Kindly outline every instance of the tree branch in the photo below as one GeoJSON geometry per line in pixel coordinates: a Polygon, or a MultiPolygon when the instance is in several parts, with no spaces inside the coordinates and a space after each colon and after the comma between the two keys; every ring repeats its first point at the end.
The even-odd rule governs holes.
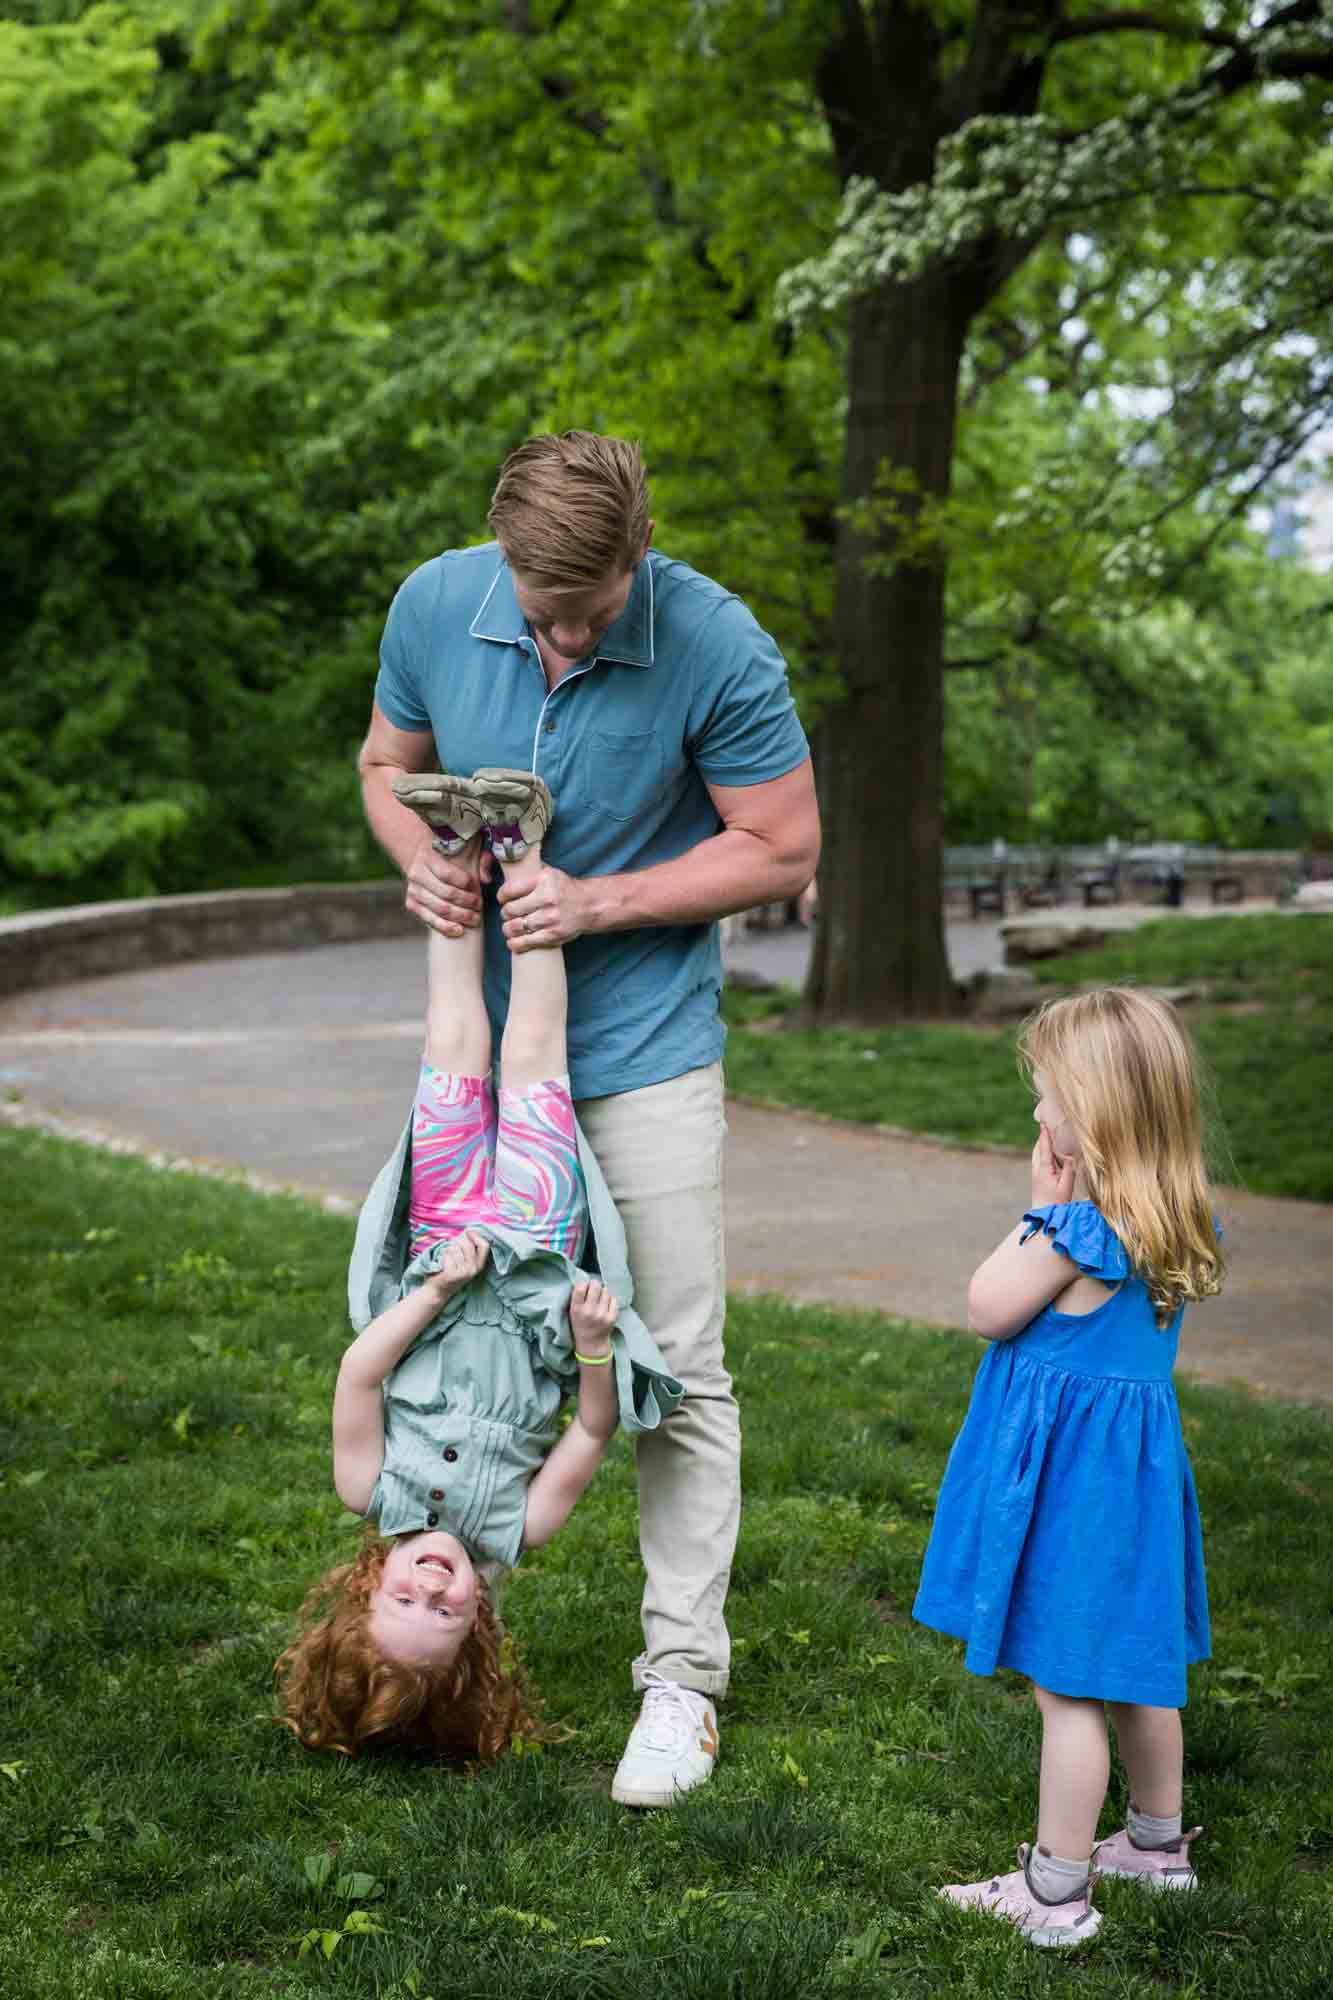
{"type": "Polygon", "coordinates": [[[1151,33],[1231,50],[1242,46],[1237,36],[1200,25],[1194,26],[1178,20],[1143,12],[1109,11],[1062,22],[1052,32],[1048,40],[1054,45],[1103,34],[1122,32],[1151,33]]]}
{"type": "Polygon", "coordinates": [[[991,671],[1003,664],[1004,655],[995,655],[979,657],[945,658],[942,663],[945,673],[969,671],[991,671]]]}

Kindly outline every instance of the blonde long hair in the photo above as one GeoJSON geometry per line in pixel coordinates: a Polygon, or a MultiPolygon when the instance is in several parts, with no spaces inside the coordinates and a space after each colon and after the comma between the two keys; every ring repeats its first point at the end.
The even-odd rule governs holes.
{"type": "Polygon", "coordinates": [[[301,1633],[274,1663],[284,1712],[280,1718],[306,1747],[353,1755],[366,1746],[397,1744],[436,1758],[495,1760],[516,1736],[542,1736],[530,1693],[508,1651],[484,1587],[478,1598],[477,1623],[448,1667],[424,1666],[388,1658],[377,1648],[370,1629],[370,1598],[378,1587],[392,1543],[371,1535],[353,1560],[328,1572],[313,1586],[300,1609],[301,1633]]]}
{"type": "Polygon", "coordinates": [[[1150,993],[1123,987],[1111,987],[1047,1003],[1023,1025],[1018,1055],[1030,1074],[1039,1070],[1078,1138],[1088,1195],[1119,1235],[1136,1273],[1146,1283],[1159,1325],[1168,1325],[1182,1304],[1220,1292],[1223,1269],[1203,1159],[1198,1079],[1191,1043],[1170,1005],[1150,993]]]}

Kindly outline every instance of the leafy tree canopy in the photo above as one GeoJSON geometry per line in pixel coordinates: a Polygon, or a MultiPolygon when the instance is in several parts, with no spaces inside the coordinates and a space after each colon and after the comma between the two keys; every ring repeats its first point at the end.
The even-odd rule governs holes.
{"type": "Polygon", "coordinates": [[[577,424],[640,435],[653,473],[661,542],[743,593],[783,642],[812,722],[873,673],[945,674],[944,830],[955,838],[1187,831],[1211,838],[1259,839],[1274,794],[1296,796],[1310,826],[1328,815],[1329,733],[1319,694],[1330,629],[1303,582],[1257,553],[1244,522],[1261,485],[1300,461],[1327,415],[1331,307],[1325,98],[1331,9],[1172,5],[1153,14],[943,3],[913,9],[719,0],[388,7],[380,0],[143,0],[136,6],[31,5],[0,25],[0,379],[6,459],[0,538],[16,587],[0,617],[11,673],[0,697],[0,855],[34,893],[114,893],[377,867],[357,812],[351,754],[365,721],[377,633],[391,591],[417,560],[483,533],[486,496],[503,451],[532,429],[577,424]],[[879,446],[853,387],[856,315],[869,287],[897,299],[941,272],[970,292],[942,482],[901,430],[879,446]],[[871,576],[941,585],[938,660],[872,621],[865,665],[834,614],[849,551],[871,576]],[[843,466],[849,428],[873,474],[858,486],[843,466]]]}

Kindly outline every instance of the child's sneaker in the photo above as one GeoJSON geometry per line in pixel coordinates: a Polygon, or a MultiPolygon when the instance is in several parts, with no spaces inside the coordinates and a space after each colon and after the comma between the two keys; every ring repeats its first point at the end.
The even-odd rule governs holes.
{"type": "Polygon", "coordinates": [[[399,802],[418,814],[431,829],[437,849],[448,856],[457,854],[484,829],[485,817],[473,780],[444,773],[400,773],[392,779],[392,789],[399,802]]]}
{"type": "Polygon", "coordinates": [[[480,801],[491,849],[501,860],[517,860],[543,838],[551,822],[553,809],[550,791],[539,775],[519,769],[485,767],[475,772],[471,782],[480,801]]]}
{"type": "Polygon", "coordinates": [[[1195,1827],[1164,1847],[1147,1849],[1135,1846],[1124,1828],[1099,1845],[1094,1852],[1093,1865],[1098,1875],[1135,1881],[1154,1891],[1193,1890],[1199,1885],[1189,1858],[1189,1846],[1203,1829],[1195,1827]]]}
{"type": "Polygon", "coordinates": [[[938,1890],[939,1895],[962,1909],[984,1911],[1012,1923],[1031,1945],[1060,1948],[1078,1946],[1094,1938],[1101,1924],[1100,1914],[1091,1906],[1092,1876],[1079,1896],[1056,1905],[1045,1902],[1030,1884],[1027,1868],[1031,1848],[1027,1842],[1018,1847],[1019,1870],[968,1885],[950,1885],[938,1890]]]}

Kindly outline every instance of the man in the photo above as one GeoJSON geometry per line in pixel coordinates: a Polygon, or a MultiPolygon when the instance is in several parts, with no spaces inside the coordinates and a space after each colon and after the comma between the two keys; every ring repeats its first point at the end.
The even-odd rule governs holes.
{"type": "Polygon", "coordinates": [[[388,614],[370,729],[359,761],[370,826],[407,878],[407,907],[446,936],[487,923],[487,1002],[497,1031],[505,1013],[510,953],[565,946],[569,991],[570,1074],[578,1114],[625,1222],[636,1306],[687,1392],[681,1408],[638,1447],[644,1648],[633,1669],[644,1703],[612,1787],[621,1803],[660,1807],[710,1775],[717,1749],[715,1702],[727,1689],[730,1645],[723,1610],[739,1518],[739,1419],[723,1357],[721,978],[717,918],[801,893],[814,872],[820,838],[811,764],[778,649],[739,600],[695,571],[652,550],[647,483],[637,445],[585,432],[531,438],[506,459],[488,515],[495,542],[434,557],[406,579],[388,614]],[[478,893],[391,789],[398,773],[434,771],[468,774],[483,765],[531,768],[545,779],[556,802],[540,875],[530,887],[478,893]]]}

